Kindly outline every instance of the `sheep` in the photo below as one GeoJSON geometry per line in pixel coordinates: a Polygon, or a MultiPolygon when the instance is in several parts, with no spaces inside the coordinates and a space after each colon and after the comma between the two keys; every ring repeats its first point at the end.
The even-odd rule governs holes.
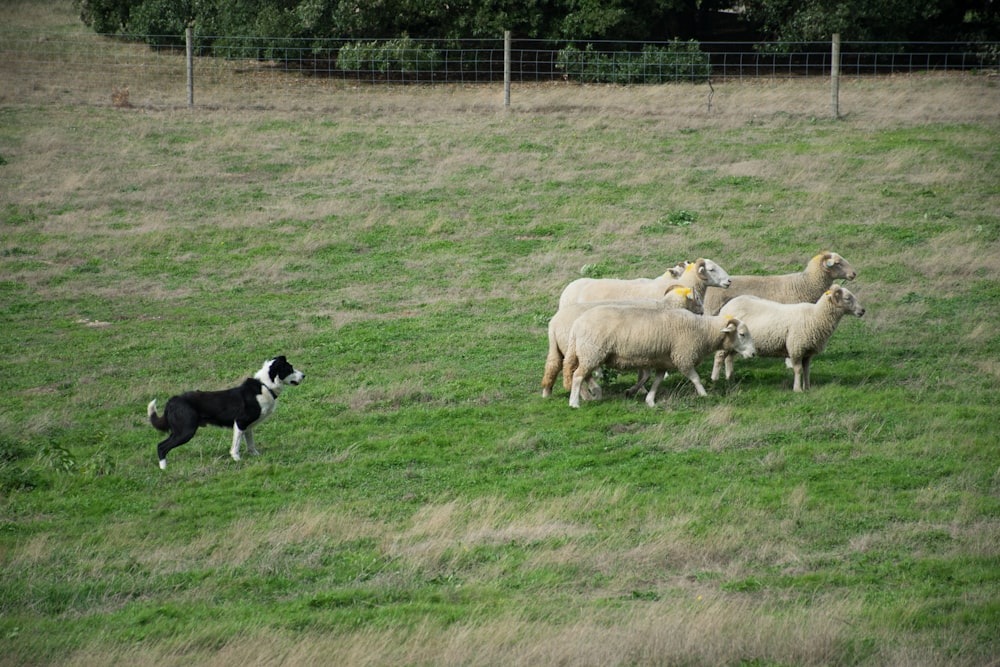
{"type": "Polygon", "coordinates": [[[732,351],[745,357],[754,356],[754,344],[748,327],[736,318],[721,316],[700,316],[681,309],[655,309],[624,305],[604,305],[595,307],[580,315],[572,325],[564,365],[564,381],[571,389],[569,406],[578,409],[582,384],[591,373],[603,365],[619,368],[652,368],[657,372],[652,386],[644,399],[651,408],[655,405],[656,392],[668,369],[677,369],[693,383],[699,396],[707,396],[697,371],[697,365],[711,352],[721,350],[732,351]]]}
{"type": "MultiPolygon", "coordinates": [[[[660,298],[666,286],[673,282],[691,288],[698,300],[703,302],[708,286],[727,288],[731,280],[729,274],[720,266],[710,259],[699,258],[694,261],[685,261],[669,269],[660,277],[653,279],[642,278],[633,280],[584,278],[573,281],[564,290],[560,298],[559,308],[574,303],[601,301],[620,301],[640,299],[660,298]]],[[[632,395],[642,390],[651,373],[650,369],[641,369],[636,383],[626,391],[626,395],[632,395]]],[[[592,380],[587,384],[596,385],[592,380]]]]}
{"type": "Polygon", "coordinates": [[[633,280],[581,278],[569,283],[560,296],[559,309],[571,303],[602,301],[613,301],[660,298],[665,292],[666,287],[675,283],[691,288],[699,298],[703,300],[707,286],[728,287],[731,281],[729,274],[712,260],[700,258],[695,261],[673,267],[655,279],[641,278],[633,280]]]}
{"type": "MultiPolygon", "coordinates": [[[[562,365],[571,326],[580,314],[598,305],[621,304],[630,304],[656,308],[683,308],[697,314],[702,314],[703,310],[701,302],[690,288],[675,284],[667,287],[664,296],[658,300],[616,301],[608,301],[568,304],[560,309],[550,320],[548,326],[548,337],[549,347],[542,382],[542,397],[549,397],[562,365]]],[[[589,389],[592,396],[600,397],[600,388],[591,377],[585,390],[589,389]]]]}
{"type": "MultiPolygon", "coordinates": [[[[722,309],[722,314],[738,318],[748,326],[753,334],[758,356],[769,357],[786,357],[794,373],[793,391],[798,392],[810,389],[810,358],[824,350],[826,343],[837,327],[842,316],[847,312],[861,318],[866,312],[854,294],[840,285],[834,285],[814,303],[784,304],[745,294],[730,301],[722,309]]],[[[733,355],[727,351],[716,352],[711,378],[718,380],[721,366],[725,363],[726,379],[731,380],[733,373],[733,355]]]]}
{"type": "Polygon", "coordinates": [[[744,294],[758,297],[782,303],[813,303],[838,279],[855,280],[857,273],[842,256],[834,252],[824,251],[813,257],[802,272],[779,275],[743,275],[731,276],[731,283],[725,291],[713,288],[708,290],[704,300],[705,313],[712,315],[719,314],[726,302],[744,294]]]}

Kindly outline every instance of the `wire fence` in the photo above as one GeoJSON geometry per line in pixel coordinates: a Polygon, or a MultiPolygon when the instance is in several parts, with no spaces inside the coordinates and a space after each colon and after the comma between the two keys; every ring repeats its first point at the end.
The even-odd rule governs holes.
{"type": "MultiPolygon", "coordinates": [[[[194,36],[191,61],[187,60],[184,35],[103,36],[84,32],[69,34],[26,34],[0,30],[0,72],[4,84],[0,102],[9,104],[37,100],[107,104],[109,93],[114,104],[182,105],[192,95],[219,101],[221,92],[252,106],[254,95],[262,92],[294,95],[310,89],[341,85],[490,84],[508,80],[514,84],[556,82],[636,84],[802,78],[830,75],[834,60],[829,43],[668,42],[656,43],[596,42],[581,44],[535,40],[514,40],[506,53],[504,40],[457,40],[444,45],[424,40],[402,39],[337,40],[194,36]]],[[[839,72],[842,78],[957,71],[996,73],[1000,68],[1000,43],[879,43],[842,41],[839,48],[839,72]]]]}

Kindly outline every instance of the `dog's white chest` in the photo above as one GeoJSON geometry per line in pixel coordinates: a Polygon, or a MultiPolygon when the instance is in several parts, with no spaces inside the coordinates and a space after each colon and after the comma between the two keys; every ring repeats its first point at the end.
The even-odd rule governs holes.
{"type": "Polygon", "coordinates": [[[255,423],[259,423],[268,417],[274,412],[276,405],[276,398],[265,388],[256,398],[261,410],[259,418],[257,419],[255,423]]]}

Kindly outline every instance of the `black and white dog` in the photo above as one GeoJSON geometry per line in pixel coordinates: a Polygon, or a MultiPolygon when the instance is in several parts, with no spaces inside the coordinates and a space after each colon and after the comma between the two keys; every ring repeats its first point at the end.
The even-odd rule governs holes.
{"type": "Polygon", "coordinates": [[[251,429],[266,419],[275,410],[277,398],[285,384],[294,385],[301,384],[305,374],[293,368],[283,355],[266,361],[261,369],[237,387],[219,391],[191,391],[169,398],[162,416],[156,415],[156,399],[148,404],[147,410],[150,422],[158,430],[171,434],[157,446],[160,469],[166,469],[166,455],[172,449],[188,442],[195,434],[200,425],[214,425],[234,429],[230,454],[234,460],[240,461],[240,442],[245,437],[248,453],[257,454],[251,429]]]}

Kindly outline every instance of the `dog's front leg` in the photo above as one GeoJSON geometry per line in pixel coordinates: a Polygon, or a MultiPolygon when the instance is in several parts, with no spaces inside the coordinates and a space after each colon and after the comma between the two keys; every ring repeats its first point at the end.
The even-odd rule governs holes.
{"type": "MultiPolygon", "coordinates": [[[[231,457],[236,461],[240,461],[241,459],[239,451],[241,439],[243,439],[245,432],[234,422],[234,427],[233,438],[231,450],[231,457]]],[[[248,436],[250,434],[246,432],[248,436]]]]}
{"type": "Polygon", "coordinates": [[[247,450],[250,454],[255,456],[259,454],[255,446],[252,430],[251,428],[247,428],[244,432],[245,440],[247,446],[247,450]]]}

